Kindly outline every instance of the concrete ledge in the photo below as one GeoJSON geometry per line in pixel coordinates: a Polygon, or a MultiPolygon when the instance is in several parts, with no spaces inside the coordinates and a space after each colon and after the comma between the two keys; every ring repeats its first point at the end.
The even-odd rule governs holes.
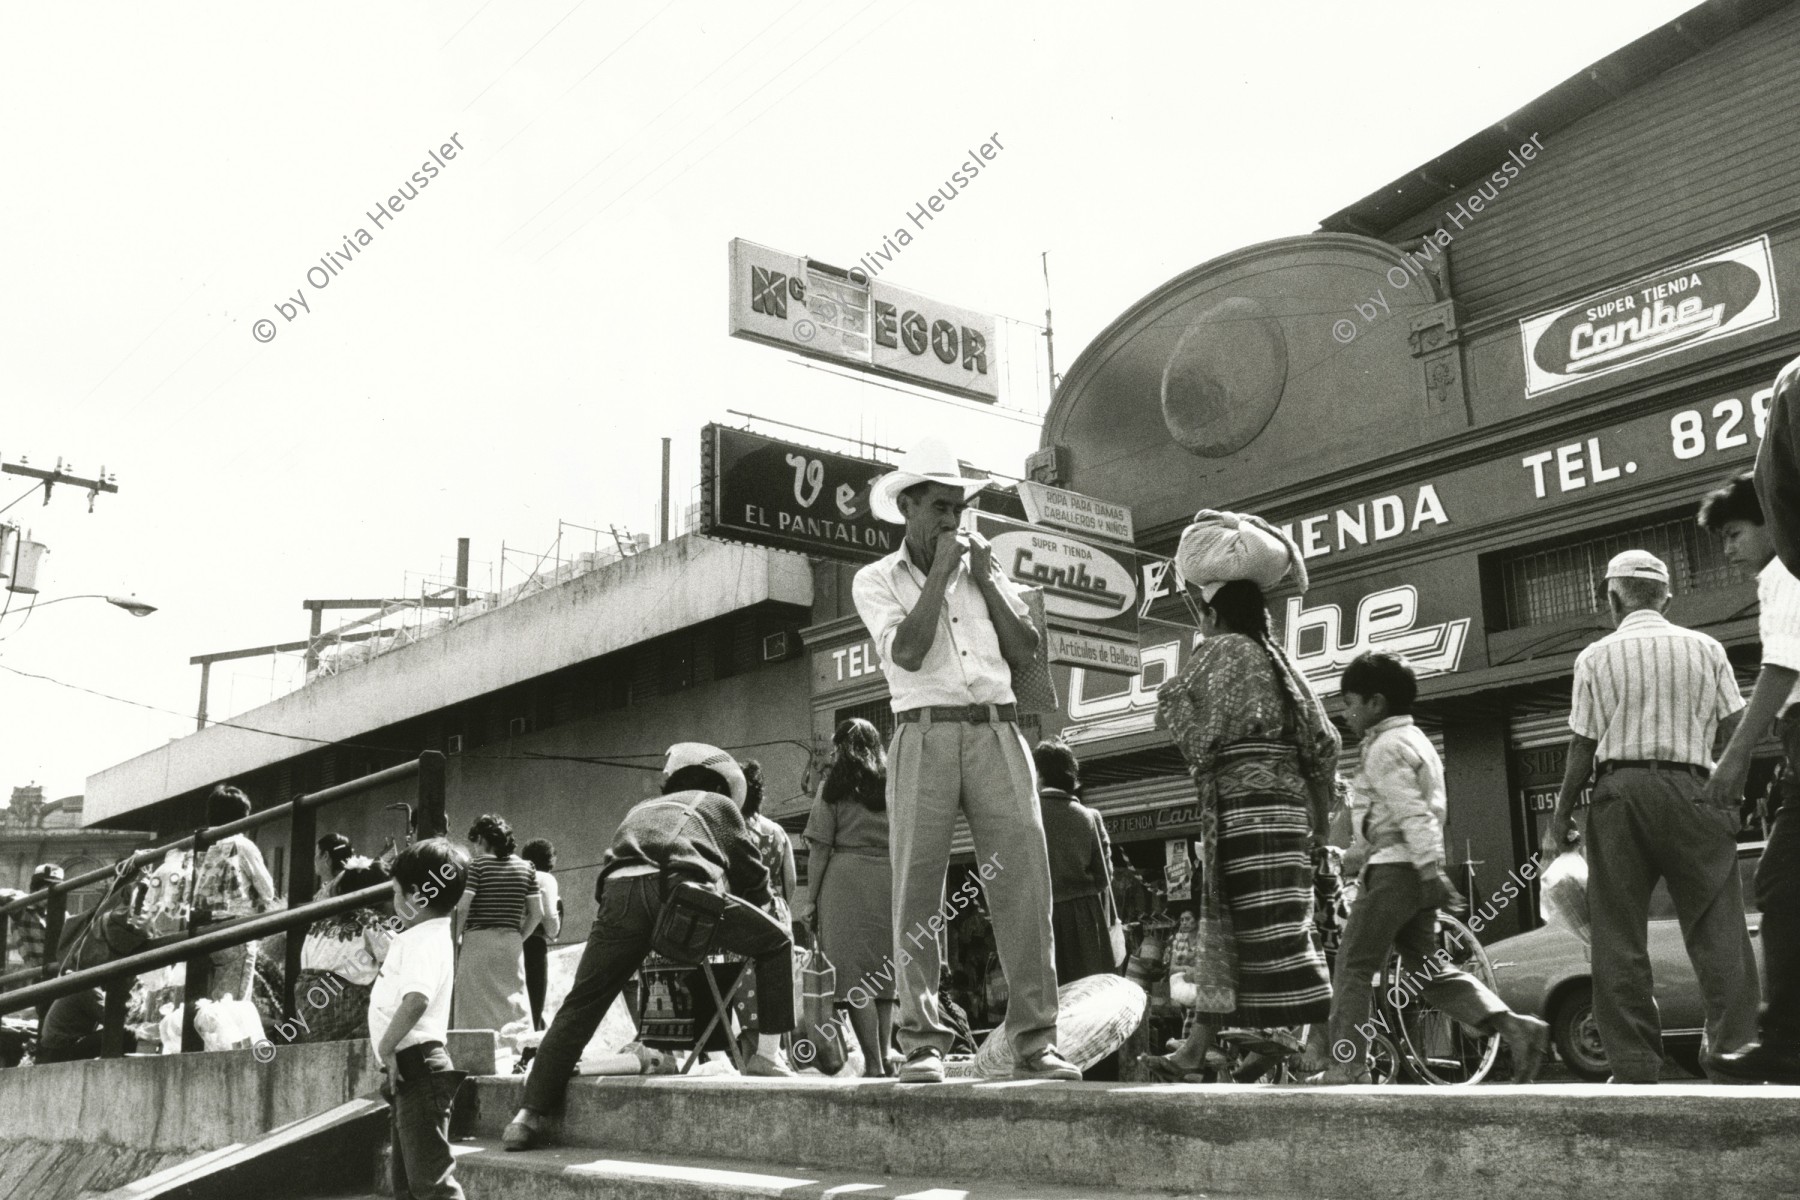
{"type": "MultiPolygon", "coordinates": [[[[1681,1200],[1703,1197],[1800,1197],[1800,1088],[1677,1086],[1633,1090],[1589,1085],[1496,1086],[1465,1090],[1399,1087],[1333,1089],[1037,1083],[962,1083],[903,1087],[887,1081],[679,1079],[574,1080],[563,1121],[562,1142],[635,1157],[675,1153],[754,1164],[798,1165],[961,1180],[1029,1181],[1127,1191],[1197,1192],[1242,1196],[1340,1196],[1408,1198],[1447,1193],[1505,1200],[1606,1197],[1681,1200]]],[[[476,1137],[495,1140],[523,1097],[520,1081],[474,1079],[476,1137]]]]}
{"type": "Polygon", "coordinates": [[[134,1150],[192,1154],[249,1139],[278,1126],[330,1108],[379,1086],[378,1066],[369,1057],[366,1040],[275,1047],[271,1061],[259,1063],[251,1050],[141,1057],[39,1065],[0,1071],[0,1107],[7,1136],[43,1141],[96,1143],[134,1150]]]}

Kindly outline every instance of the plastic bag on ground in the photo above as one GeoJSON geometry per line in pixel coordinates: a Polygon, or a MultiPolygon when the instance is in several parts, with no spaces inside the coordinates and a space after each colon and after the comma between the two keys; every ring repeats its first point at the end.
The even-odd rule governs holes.
{"type": "Polygon", "coordinates": [[[1542,917],[1546,923],[1560,925],[1573,931],[1585,946],[1590,943],[1590,927],[1587,898],[1588,867],[1584,856],[1576,852],[1567,852],[1558,856],[1540,877],[1542,917]]]}

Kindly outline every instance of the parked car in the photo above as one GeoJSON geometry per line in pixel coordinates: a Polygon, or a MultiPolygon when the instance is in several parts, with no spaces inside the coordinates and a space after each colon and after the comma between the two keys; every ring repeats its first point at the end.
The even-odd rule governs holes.
{"type": "MultiPolygon", "coordinates": [[[[1605,1080],[1611,1073],[1594,1017],[1591,969],[1587,944],[1565,926],[1554,924],[1486,946],[1501,997],[1514,1011],[1538,1015],[1549,1022],[1558,1055],[1573,1073],[1590,1080],[1605,1080]]],[[[1666,1053],[1689,1072],[1700,1075],[1699,1053],[1704,1023],[1703,1001],[1666,884],[1659,881],[1652,896],[1647,942],[1666,1053]]],[[[1738,867],[1760,979],[1762,959],[1760,915],[1755,906],[1753,881],[1765,842],[1740,844],[1738,867]]]]}

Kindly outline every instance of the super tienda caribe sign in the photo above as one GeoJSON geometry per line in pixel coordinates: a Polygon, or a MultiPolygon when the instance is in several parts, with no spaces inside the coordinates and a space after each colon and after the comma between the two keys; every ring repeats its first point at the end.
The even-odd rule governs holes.
{"type": "Polygon", "coordinates": [[[1767,235],[1637,279],[1520,322],[1528,395],[1535,395],[1643,363],[1704,342],[1731,336],[1778,320],[1779,306],[1767,235]]]}
{"type": "Polygon", "coordinates": [[[737,239],[731,243],[730,335],[983,401],[998,400],[998,369],[995,318],[942,302],[812,260],[737,239]]]}

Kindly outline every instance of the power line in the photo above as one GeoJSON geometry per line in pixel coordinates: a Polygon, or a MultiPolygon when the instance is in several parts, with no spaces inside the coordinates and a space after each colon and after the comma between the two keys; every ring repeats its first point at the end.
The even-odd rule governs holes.
{"type": "Polygon", "coordinates": [[[472,99],[463,111],[467,111],[515,68],[540,45],[576,11],[585,4],[588,0],[577,0],[576,4],[572,7],[522,53],[472,99]]]}
{"type": "MultiPolygon", "coordinates": [[[[689,97],[726,66],[747,50],[796,9],[805,0],[795,0],[794,4],[771,21],[630,136],[585,171],[529,218],[502,239],[501,246],[510,241],[601,167],[652,127],[671,110],[689,97]]],[[[509,139],[500,149],[504,149],[513,139],[509,139]]]]}
{"type": "MultiPolygon", "coordinates": [[[[631,770],[661,770],[659,765],[622,761],[633,758],[663,759],[667,749],[641,752],[623,752],[607,755],[572,755],[533,753],[515,755],[468,753],[457,757],[495,761],[566,761],[631,770]]],[[[0,662],[0,669],[15,675],[45,682],[120,704],[190,720],[192,715],[99,691],[50,676],[15,668],[0,662]]],[[[318,738],[259,728],[230,721],[210,721],[209,726],[220,726],[308,744],[392,754],[394,747],[318,738]]],[[[814,750],[809,744],[793,738],[780,738],[763,741],[718,747],[729,751],[746,750],[791,745],[811,755],[814,750]]]]}
{"type": "MultiPolygon", "coordinates": [[[[811,55],[821,46],[852,23],[871,8],[875,7],[881,0],[871,0],[842,23],[824,35],[779,71],[664,159],[649,171],[641,175],[603,207],[584,220],[545,251],[537,261],[541,261],[568,240],[621,201],[664,167],[673,161],[694,144],[765,90],[779,78],[811,55]]],[[[809,81],[818,71],[801,80],[802,84],[809,81]]],[[[709,156],[714,151],[707,151],[697,162],[709,156]]]]}

